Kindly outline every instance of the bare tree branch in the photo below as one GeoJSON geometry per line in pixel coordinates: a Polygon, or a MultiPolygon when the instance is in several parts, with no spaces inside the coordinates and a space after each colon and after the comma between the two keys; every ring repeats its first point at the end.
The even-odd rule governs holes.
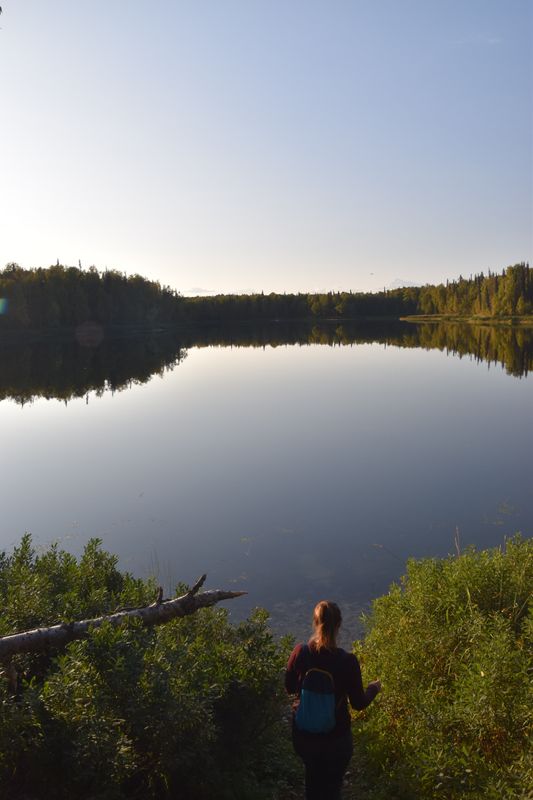
{"type": "Polygon", "coordinates": [[[49,648],[60,648],[72,641],[86,637],[91,629],[99,627],[106,622],[116,626],[121,624],[124,620],[132,618],[140,619],[144,626],[150,626],[163,624],[173,619],[191,614],[201,608],[209,607],[221,601],[245,595],[247,592],[239,591],[211,590],[196,594],[207,578],[204,574],[185,595],[162,602],[162,590],[158,591],[156,602],[149,606],[119,612],[95,618],[69,623],[58,624],[6,636],[0,638],[0,662],[10,660],[12,656],[21,653],[45,651],[49,648]]]}
{"type": "Polygon", "coordinates": [[[207,575],[203,574],[197,581],[189,591],[189,594],[194,595],[198,592],[205,582],[207,575]]]}

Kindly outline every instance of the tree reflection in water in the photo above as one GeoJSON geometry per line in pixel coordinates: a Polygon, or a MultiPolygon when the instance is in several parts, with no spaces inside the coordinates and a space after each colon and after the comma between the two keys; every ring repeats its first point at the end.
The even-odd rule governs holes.
{"type": "Polygon", "coordinates": [[[368,321],[312,324],[277,321],[261,325],[207,326],[185,329],[171,329],[137,333],[84,329],[65,338],[18,341],[12,337],[0,342],[0,399],[11,399],[22,405],[39,397],[60,399],[66,402],[93,393],[100,395],[107,391],[120,391],[148,381],[155,375],[162,375],[182,362],[190,348],[211,346],[258,347],[292,345],[351,345],[377,343],[398,347],[436,349],[461,357],[469,356],[478,361],[502,365],[508,374],[517,377],[526,376],[533,365],[533,331],[529,328],[442,322],[426,323],[368,321]]]}

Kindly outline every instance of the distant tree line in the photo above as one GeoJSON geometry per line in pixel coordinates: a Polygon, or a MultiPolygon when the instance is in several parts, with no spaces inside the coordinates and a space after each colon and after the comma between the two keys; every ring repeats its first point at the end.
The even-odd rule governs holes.
{"type": "Polygon", "coordinates": [[[509,267],[499,274],[478,275],[441,284],[381,291],[376,293],[346,292],[279,294],[218,295],[209,297],[184,297],[171,288],[137,275],[128,276],[115,270],[98,271],[93,267],[87,270],[57,265],[51,267],[26,270],[15,264],[8,264],[0,274],[0,329],[28,329],[45,330],[75,327],[90,320],[103,326],[136,325],[149,326],[219,322],[320,319],[352,319],[360,317],[397,317],[413,315],[491,316],[525,315],[533,313],[533,281],[529,264],[521,263],[509,267]]]}
{"type": "Polygon", "coordinates": [[[480,274],[468,279],[461,277],[456,281],[436,286],[425,286],[420,288],[417,303],[417,314],[475,315],[490,316],[531,314],[533,310],[533,279],[529,264],[521,263],[508,267],[500,274],[489,272],[487,276],[480,274]]]}
{"type": "Polygon", "coordinates": [[[87,270],[59,265],[49,267],[26,270],[15,264],[8,264],[0,274],[0,296],[4,302],[4,308],[0,320],[1,328],[57,329],[75,327],[89,320],[108,326],[130,324],[154,325],[163,322],[168,323],[177,321],[180,304],[180,295],[175,290],[137,275],[127,276],[115,270],[98,271],[93,266],[87,270]]]}

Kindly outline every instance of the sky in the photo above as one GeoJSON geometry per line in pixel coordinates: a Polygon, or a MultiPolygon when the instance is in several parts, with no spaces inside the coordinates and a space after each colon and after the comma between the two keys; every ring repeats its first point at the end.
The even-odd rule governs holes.
{"type": "Polygon", "coordinates": [[[13,261],[27,268],[59,263],[142,274],[187,294],[269,291],[377,290],[400,279],[414,284],[433,283],[532,259],[533,181],[533,4],[528,0],[175,0],[3,0],[0,27],[0,266],[13,261]]]}

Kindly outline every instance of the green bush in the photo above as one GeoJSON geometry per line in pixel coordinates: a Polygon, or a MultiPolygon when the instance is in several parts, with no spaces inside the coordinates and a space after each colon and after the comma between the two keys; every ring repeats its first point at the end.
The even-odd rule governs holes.
{"type": "MultiPolygon", "coordinates": [[[[16,698],[0,680],[0,796],[23,800],[90,800],[172,800],[256,800],[280,798],[302,770],[293,759],[285,720],[287,705],[281,678],[291,643],[276,643],[267,626],[267,612],[259,611],[240,625],[231,625],[223,609],[206,609],[150,630],[133,620],[118,629],[105,625],[59,653],[16,657],[24,681],[16,698]]],[[[380,675],[385,689],[365,713],[357,715],[357,746],[352,779],[358,781],[358,796],[378,800],[527,800],[533,788],[533,761],[529,740],[533,703],[531,686],[533,542],[515,538],[503,548],[436,560],[409,561],[406,577],[376,602],[366,621],[367,636],[354,646],[368,680],[380,675]]],[[[99,540],[92,540],[79,560],[55,547],[36,555],[27,536],[11,555],[0,555],[0,634],[113,611],[119,607],[146,604],[155,598],[155,585],[118,571],[116,558],[101,550],[99,540]]]]}
{"type": "Polygon", "coordinates": [[[531,683],[531,664],[533,621],[530,601],[533,584],[533,542],[516,537],[500,549],[477,552],[472,549],[457,557],[408,561],[407,575],[386,595],[376,600],[366,622],[366,640],[354,644],[365,673],[382,678],[384,690],[360,726],[361,744],[379,776],[377,797],[419,799],[427,798],[503,800],[533,796],[533,760],[530,742],[533,702],[531,683]]]}
{"type": "MultiPolygon", "coordinates": [[[[118,629],[106,624],[84,640],[71,643],[62,653],[16,659],[25,679],[17,700],[0,681],[0,796],[55,799],[76,797],[104,800],[127,798],[171,798],[236,800],[278,796],[291,769],[283,712],[286,704],[281,678],[290,642],[275,643],[267,626],[267,612],[256,611],[248,621],[231,626],[224,609],[204,609],[190,616],[147,630],[136,619],[118,629]]],[[[80,561],[54,547],[39,557],[33,550],[28,536],[10,557],[3,556],[0,563],[0,594],[4,609],[0,622],[2,632],[113,611],[119,606],[149,603],[155,595],[153,583],[139,581],[118,571],[115,557],[101,551],[98,540],[90,541],[80,561]]]]}

